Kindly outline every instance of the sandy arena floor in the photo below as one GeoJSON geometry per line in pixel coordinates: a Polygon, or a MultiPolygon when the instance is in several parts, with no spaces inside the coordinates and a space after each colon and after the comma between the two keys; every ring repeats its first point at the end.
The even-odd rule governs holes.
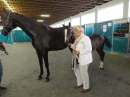
{"type": "Polygon", "coordinates": [[[72,70],[70,67],[71,61],[71,54],[68,48],[65,49],[60,51],[50,52],[49,53],[50,73],[51,73],[50,78],[50,82],[45,82],[46,72],[45,65],[44,68],[44,72],[43,79],[41,80],[37,80],[39,73],[39,65],[37,56],[35,51],[31,44],[32,43],[16,43],[12,45],[7,45],[5,46],[7,50],[9,53],[9,55],[5,55],[4,52],[0,51],[0,59],[2,60],[4,71],[2,83],[2,86],[6,86],[8,89],[5,91],[0,91],[0,97],[130,97],[130,58],[128,59],[127,59],[123,56],[125,55],[117,54],[106,53],[105,62],[104,60],[105,65],[105,69],[103,70],[98,69],[99,64],[100,62],[98,54],[94,51],[93,54],[93,63],[90,64],[89,68],[90,84],[91,88],[89,92],[85,93],[81,93],[82,88],[77,89],[73,89],[76,84],[76,79],[72,70]]]}

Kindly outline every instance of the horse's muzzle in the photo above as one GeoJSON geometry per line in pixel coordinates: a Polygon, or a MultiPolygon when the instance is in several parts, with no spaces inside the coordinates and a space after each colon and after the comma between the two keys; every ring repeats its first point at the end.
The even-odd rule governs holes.
{"type": "Polygon", "coordinates": [[[5,36],[9,35],[8,34],[7,30],[3,29],[1,33],[5,36]]]}

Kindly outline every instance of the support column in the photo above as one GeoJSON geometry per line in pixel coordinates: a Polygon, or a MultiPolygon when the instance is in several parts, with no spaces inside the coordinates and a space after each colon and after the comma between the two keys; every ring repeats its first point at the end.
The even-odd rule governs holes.
{"type": "Polygon", "coordinates": [[[124,4],[123,11],[123,18],[128,18],[129,5],[129,0],[123,0],[124,4]]]}
{"type": "Polygon", "coordinates": [[[98,21],[98,14],[99,6],[96,6],[95,9],[95,23],[99,22],[98,21]]]}
{"type": "Polygon", "coordinates": [[[81,22],[82,11],[81,13],[80,11],[80,27],[82,25],[81,22]]]}

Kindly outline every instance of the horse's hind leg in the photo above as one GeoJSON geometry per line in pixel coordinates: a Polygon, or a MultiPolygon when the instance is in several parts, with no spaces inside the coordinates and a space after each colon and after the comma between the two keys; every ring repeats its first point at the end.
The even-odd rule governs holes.
{"type": "Polygon", "coordinates": [[[103,70],[104,68],[104,62],[103,64],[104,60],[105,52],[103,50],[99,49],[97,49],[97,51],[100,57],[100,64],[99,68],[103,70]]]}
{"type": "Polygon", "coordinates": [[[43,54],[45,65],[47,71],[46,82],[49,82],[50,78],[49,80],[50,73],[49,68],[48,55],[48,51],[44,51],[43,54]]]}
{"type": "Polygon", "coordinates": [[[38,80],[41,80],[42,79],[43,71],[43,63],[42,58],[42,54],[36,50],[37,55],[38,57],[40,68],[40,75],[38,76],[38,80]]]}

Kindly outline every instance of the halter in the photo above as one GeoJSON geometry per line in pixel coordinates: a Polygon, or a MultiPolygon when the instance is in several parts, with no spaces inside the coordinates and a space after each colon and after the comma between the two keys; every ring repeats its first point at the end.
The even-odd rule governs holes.
{"type": "Polygon", "coordinates": [[[13,12],[9,12],[7,19],[7,21],[5,27],[7,26],[9,21],[9,17],[10,13],[11,13],[13,12]]]}
{"type": "Polygon", "coordinates": [[[64,34],[65,39],[64,37],[66,43],[67,39],[68,38],[69,40],[72,35],[71,31],[70,33],[71,33],[68,37],[67,35],[67,29],[65,29],[64,34]]]}
{"type": "MultiPolygon", "coordinates": [[[[9,15],[13,12],[9,12],[7,19],[7,20],[6,24],[4,28],[5,28],[9,25],[11,25],[7,22],[9,22],[9,15]]],[[[9,34],[8,34],[6,39],[5,42],[5,44],[9,36],[9,34]]],[[[9,27],[14,28],[12,26],[9,27]]],[[[5,30],[7,31],[6,28],[5,30]]]]}
{"type": "Polygon", "coordinates": [[[67,39],[67,30],[66,28],[64,34],[65,32],[64,36],[65,34],[65,43],[67,39]]]}

